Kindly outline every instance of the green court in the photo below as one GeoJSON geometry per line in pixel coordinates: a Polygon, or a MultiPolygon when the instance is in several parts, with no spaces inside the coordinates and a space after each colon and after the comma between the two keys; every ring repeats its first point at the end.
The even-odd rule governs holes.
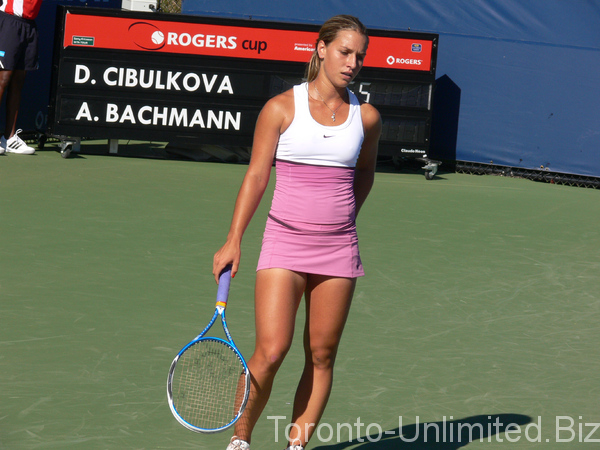
{"type": "MultiPolygon", "coordinates": [[[[357,222],[366,277],[359,279],[352,311],[337,360],[335,387],[321,425],[307,449],[416,450],[452,450],[460,448],[551,449],[594,449],[600,440],[600,354],[597,347],[600,334],[600,191],[502,177],[441,173],[429,182],[421,172],[397,171],[382,165],[370,197],[357,222]]],[[[168,367],[178,350],[201,330],[214,310],[216,288],[211,272],[213,254],[224,241],[245,165],[120,157],[86,154],[63,160],[52,143],[34,156],[0,156],[0,408],[0,449],[224,449],[231,433],[199,435],[182,428],[171,415],[165,398],[168,367]]],[[[245,236],[242,268],[232,284],[227,320],[236,343],[248,358],[253,349],[253,288],[255,268],[270,198],[268,193],[245,236]]],[[[296,342],[277,378],[273,394],[253,437],[252,450],[283,450],[286,424],[303,360],[301,341],[303,314],[299,314],[296,342]]]]}

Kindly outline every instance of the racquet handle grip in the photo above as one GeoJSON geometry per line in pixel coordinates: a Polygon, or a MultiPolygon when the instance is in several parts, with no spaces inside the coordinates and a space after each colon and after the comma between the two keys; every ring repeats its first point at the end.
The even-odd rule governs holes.
{"type": "Polygon", "coordinates": [[[227,265],[220,274],[219,279],[218,289],[217,296],[217,304],[222,303],[226,305],[228,300],[228,296],[230,287],[232,265],[227,265]]]}

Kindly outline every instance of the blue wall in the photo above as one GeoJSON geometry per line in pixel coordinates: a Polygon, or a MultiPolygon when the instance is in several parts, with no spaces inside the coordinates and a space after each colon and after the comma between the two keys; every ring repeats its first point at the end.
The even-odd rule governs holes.
{"type": "MultiPolygon", "coordinates": [[[[371,2],[347,0],[287,2],[226,0],[183,0],[183,14],[192,14],[316,23],[321,23],[332,15],[343,13],[356,15],[369,27],[439,33],[440,37],[437,77],[451,80],[461,92],[456,145],[457,160],[505,165],[533,169],[543,166],[551,171],[600,177],[600,2],[592,0],[375,0],[371,2]]],[[[437,141],[431,155],[447,151],[437,141]]],[[[437,123],[445,119],[437,117],[437,123]]]]}

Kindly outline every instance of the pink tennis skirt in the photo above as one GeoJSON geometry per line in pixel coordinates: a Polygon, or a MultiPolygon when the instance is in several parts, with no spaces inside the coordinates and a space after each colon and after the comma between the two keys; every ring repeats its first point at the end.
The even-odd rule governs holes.
{"type": "Polygon", "coordinates": [[[257,270],[272,268],[282,268],[303,273],[317,274],[336,277],[355,278],[364,275],[358,247],[358,239],[355,226],[343,231],[332,231],[324,230],[320,233],[302,231],[290,228],[289,223],[285,225],[269,217],[266,224],[257,270]]]}
{"type": "Polygon", "coordinates": [[[336,277],[353,278],[363,276],[364,272],[360,257],[356,227],[354,220],[354,199],[352,189],[354,170],[349,168],[314,166],[297,164],[277,160],[276,164],[277,172],[277,181],[271,211],[267,220],[257,270],[272,268],[281,268],[303,273],[317,274],[336,277]]]}

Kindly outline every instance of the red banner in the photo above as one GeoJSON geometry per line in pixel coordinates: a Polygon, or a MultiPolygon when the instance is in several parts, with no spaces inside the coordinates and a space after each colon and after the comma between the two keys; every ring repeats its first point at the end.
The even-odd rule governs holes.
{"type": "MultiPolygon", "coordinates": [[[[187,22],[176,22],[157,20],[142,20],[138,18],[114,17],[67,13],[65,24],[64,47],[80,46],[107,49],[169,53],[296,62],[307,62],[315,47],[317,33],[304,31],[218,25],[187,22]]],[[[431,70],[432,41],[427,40],[371,36],[364,67],[369,67],[423,71],[431,70]]]]}

